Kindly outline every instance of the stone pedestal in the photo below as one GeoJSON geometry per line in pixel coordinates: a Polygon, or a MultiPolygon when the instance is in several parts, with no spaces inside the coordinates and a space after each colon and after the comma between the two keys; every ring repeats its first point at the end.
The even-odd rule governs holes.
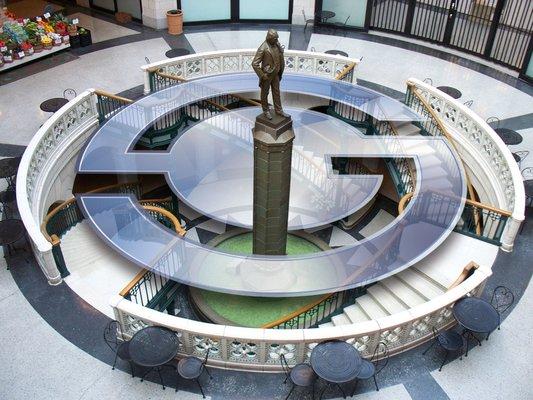
{"type": "Polygon", "coordinates": [[[253,131],[254,143],[254,149],[253,236],[253,254],[282,255],[286,254],[287,229],[291,171],[291,160],[294,135],[291,118],[286,118],[275,115],[272,120],[268,120],[262,113],[256,119],[256,123],[253,131]]]}

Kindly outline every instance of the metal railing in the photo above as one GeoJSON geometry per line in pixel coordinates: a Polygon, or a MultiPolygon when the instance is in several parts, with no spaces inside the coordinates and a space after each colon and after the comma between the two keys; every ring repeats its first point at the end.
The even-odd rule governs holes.
{"type": "Polygon", "coordinates": [[[143,269],[128,284],[120,293],[120,296],[136,304],[156,310],[161,312],[165,311],[170,315],[175,315],[175,305],[176,293],[181,285],[172,280],[166,278],[151,271],[143,269]]]}
{"type": "MultiPolygon", "coordinates": [[[[501,245],[501,240],[507,221],[512,216],[510,212],[487,205],[468,199],[466,199],[464,208],[460,218],[457,224],[454,228],[454,231],[497,245],[501,245]]],[[[435,209],[434,212],[427,215],[445,215],[447,207],[454,207],[459,200],[446,198],[437,193],[432,193],[433,201],[429,200],[435,209]]],[[[407,205],[412,199],[413,193],[407,193],[400,201],[398,205],[398,210],[399,214],[403,213],[407,205]]],[[[428,221],[434,223],[438,223],[438,221],[428,221]]]]}
{"type": "MultiPolygon", "coordinates": [[[[41,225],[41,231],[46,240],[52,244],[52,252],[54,260],[62,278],[68,276],[69,272],[62,253],[60,245],[62,236],[70,229],[75,226],[85,218],[78,205],[75,198],[71,198],[60,204],[45,216],[41,225]]],[[[175,211],[177,216],[177,206],[172,198],[157,200],[141,200],[140,203],[148,214],[153,218],[165,226],[176,231],[179,234],[183,236],[185,232],[178,219],[173,213],[175,211]]],[[[138,182],[128,182],[106,186],[93,190],[87,193],[124,193],[135,194],[137,198],[141,197],[142,189],[138,182]]]]}
{"type": "Polygon", "coordinates": [[[357,288],[325,295],[320,298],[316,301],[301,308],[279,319],[263,325],[261,328],[268,329],[302,329],[314,327],[325,320],[331,317],[334,313],[348,304],[352,304],[359,293],[362,294],[363,290],[357,288]]]}

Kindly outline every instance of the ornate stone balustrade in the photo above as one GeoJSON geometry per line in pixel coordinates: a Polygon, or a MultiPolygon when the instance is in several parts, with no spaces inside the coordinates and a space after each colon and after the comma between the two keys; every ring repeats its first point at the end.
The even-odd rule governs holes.
{"type": "Polygon", "coordinates": [[[96,97],[93,90],[87,90],[68,103],[46,121],[37,132],[26,149],[21,161],[17,177],[17,201],[21,218],[27,230],[34,253],[39,264],[50,284],[57,284],[61,282],[61,278],[52,254],[52,246],[39,229],[48,207],[61,197],[50,199],[50,195],[54,190],[56,194],[70,190],[68,197],[72,195],[71,191],[72,187],[64,187],[72,184],[74,177],[74,158],[84,144],[86,139],[98,121],[98,116],[96,108],[96,97]],[[72,165],[71,176],[65,177],[60,174],[70,162],[72,165]]]}
{"type": "MultiPolygon", "coordinates": [[[[142,66],[145,75],[144,84],[144,93],[148,94],[150,90],[150,72],[158,71],[183,79],[190,80],[195,78],[226,73],[249,72],[253,71],[251,63],[256,51],[255,49],[240,49],[238,50],[227,50],[199,53],[158,62],[142,66]]],[[[285,50],[285,72],[290,72],[332,78],[339,76],[352,64],[356,67],[360,60],[356,59],[314,52],[290,50],[285,50]]],[[[346,73],[344,80],[356,83],[355,72],[346,73]]]]}
{"type": "Polygon", "coordinates": [[[432,325],[439,329],[447,329],[455,324],[451,309],[455,301],[466,295],[477,295],[481,293],[485,282],[491,273],[490,267],[481,266],[473,275],[458,286],[427,302],[400,313],[361,323],[339,327],[289,330],[244,328],[240,327],[210,324],[177,317],[146,308],[117,295],[111,301],[117,321],[122,325],[122,339],[129,339],[138,330],[149,325],[157,325],[164,326],[176,332],[180,341],[179,355],[195,355],[201,357],[205,355],[206,350],[210,348],[209,364],[217,367],[244,370],[272,371],[281,370],[279,355],[284,354],[290,363],[308,362],[311,350],[319,342],[337,339],[346,341],[352,344],[366,357],[370,357],[379,342],[385,341],[392,355],[404,351],[432,338],[432,325]]]}
{"type": "Polygon", "coordinates": [[[475,187],[481,189],[491,187],[495,190],[486,193],[487,199],[482,199],[482,201],[513,213],[508,221],[502,237],[502,249],[508,251],[512,250],[515,237],[524,218],[525,200],[523,181],[520,171],[510,151],[499,137],[489,125],[469,108],[434,87],[419,80],[412,78],[407,81],[408,86],[416,89],[438,116],[448,129],[453,138],[459,145],[461,157],[466,165],[473,172],[469,176],[478,183],[475,187]]]}

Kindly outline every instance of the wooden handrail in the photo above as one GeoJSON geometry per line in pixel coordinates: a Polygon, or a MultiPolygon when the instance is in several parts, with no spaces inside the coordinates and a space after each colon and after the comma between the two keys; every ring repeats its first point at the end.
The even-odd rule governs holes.
{"type": "Polygon", "coordinates": [[[454,288],[462,283],[467,277],[473,269],[478,269],[480,266],[476,263],[472,261],[466,265],[461,273],[454,283],[446,290],[448,291],[454,288]]]}
{"type": "MultiPolygon", "coordinates": [[[[474,207],[482,209],[496,213],[506,217],[511,217],[512,213],[506,210],[501,209],[482,203],[468,199],[465,199],[465,203],[474,207]]],[[[407,204],[411,199],[414,193],[408,193],[404,195],[398,204],[398,210],[399,214],[403,213],[404,209],[407,204]]]]}
{"type": "Polygon", "coordinates": [[[149,205],[145,205],[141,206],[146,210],[151,211],[153,211],[163,215],[170,220],[174,227],[174,229],[178,235],[182,236],[183,237],[186,233],[185,229],[182,228],[180,223],[177,217],[175,216],[169,211],[163,208],[149,205]]]}
{"type": "Polygon", "coordinates": [[[107,97],[130,104],[134,102],[133,100],[123,97],[110,93],[100,90],[94,90],[94,93],[98,95],[107,97]]]}
{"type": "MultiPolygon", "coordinates": [[[[446,138],[451,144],[457,154],[459,154],[457,146],[451,135],[434,110],[430,105],[418,91],[416,86],[412,82],[407,82],[408,87],[410,88],[412,92],[418,99],[431,116],[443,134],[446,138]]],[[[464,161],[460,158],[463,165],[465,175],[467,182],[467,188],[471,199],[476,199],[476,194],[468,174],[464,161]]],[[[474,219],[476,227],[476,234],[481,234],[482,229],[481,225],[481,221],[477,212],[474,212],[474,219]]]]}
{"type": "Polygon", "coordinates": [[[339,72],[335,78],[335,80],[340,80],[346,76],[349,72],[353,70],[357,64],[357,63],[354,62],[346,66],[343,70],[339,72]]]}
{"type": "Polygon", "coordinates": [[[408,192],[410,193],[405,194],[400,200],[398,204],[398,213],[399,215],[402,214],[407,204],[411,199],[414,193],[412,192],[408,192]]]}
{"type": "MultiPolygon", "coordinates": [[[[54,244],[52,237],[48,233],[46,227],[50,219],[60,211],[70,204],[77,200],[75,197],[72,197],[57,206],[45,216],[41,225],[41,231],[45,237],[50,243],[54,244]]],[[[134,184],[137,182],[127,182],[125,183],[121,183],[109,185],[102,187],[86,192],[87,193],[96,193],[104,191],[112,188],[117,187],[134,184]]],[[[58,237],[59,242],[60,244],[60,240],[58,237]]]]}
{"type": "Polygon", "coordinates": [[[331,297],[334,293],[324,295],[317,300],[313,302],[301,307],[293,312],[274,321],[265,324],[261,326],[261,328],[268,329],[282,324],[304,313],[331,297]]]}
{"type": "Polygon", "coordinates": [[[171,79],[182,82],[186,82],[187,80],[184,78],[179,77],[172,75],[166,73],[161,71],[161,69],[157,69],[149,71],[154,73],[164,78],[171,79]]]}
{"type": "Polygon", "coordinates": [[[142,269],[119,293],[120,296],[125,297],[138,282],[149,272],[147,269],[142,269]]]}

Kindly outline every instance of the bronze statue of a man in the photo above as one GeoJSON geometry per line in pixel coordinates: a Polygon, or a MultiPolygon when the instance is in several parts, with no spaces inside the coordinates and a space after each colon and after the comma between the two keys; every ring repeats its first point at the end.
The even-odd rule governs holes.
{"type": "Polygon", "coordinates": [[[258,49],[252,62],[252,66],[259,78],[259,86],[261,89],[261,102],[264,115],[269,119],[272,119],[272,115],[269,109],[268,102],[268,95],[271,87],[275,114],[285,117],[289,117],[289,115],[283,112],[280,96],[280,83],[284,69],[285,64],[284,60],[283,49],[278,40],[279,37],[277,31],[273,29],[269,29],[265,40],[258,49]]]}

